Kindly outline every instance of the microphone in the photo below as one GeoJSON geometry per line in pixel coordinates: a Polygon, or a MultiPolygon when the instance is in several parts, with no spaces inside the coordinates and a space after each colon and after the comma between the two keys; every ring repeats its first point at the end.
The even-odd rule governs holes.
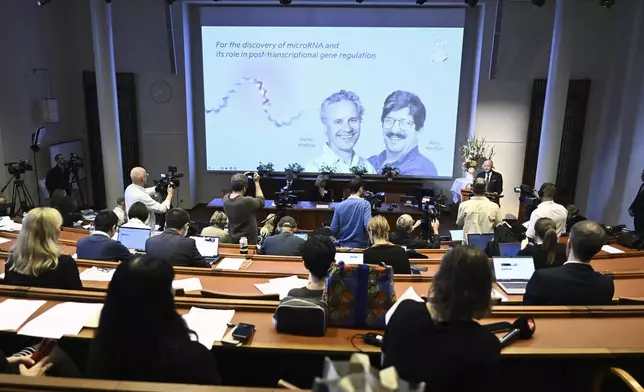
{"type": "Polygon", "coordinates": [[[528,339],[532,337],[536,329],[536,325],[534,320],[532,317],[523,315],[516,319],[512,324],[512,330],[500,339],[501,348],[505,348],[516,341],[520,339],[528,339]]]}

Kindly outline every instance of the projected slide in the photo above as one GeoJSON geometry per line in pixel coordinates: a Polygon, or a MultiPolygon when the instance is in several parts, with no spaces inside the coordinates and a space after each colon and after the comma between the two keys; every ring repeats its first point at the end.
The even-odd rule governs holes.
{"type": "Polygon", "coordinates": [[[202,26],[207,170],[240,171],[255,170],[259,162],[272,162],[277,172],[292,163],[299,163],[308,172],[320,172],[331,167],[338,173],[350,173],[350,167],[364,166],[370,174],[379,174],[384,165],[397,167],[402,175],[425,177],[452,177],[463,35],[463,28],[265,27],[202,26]]]}

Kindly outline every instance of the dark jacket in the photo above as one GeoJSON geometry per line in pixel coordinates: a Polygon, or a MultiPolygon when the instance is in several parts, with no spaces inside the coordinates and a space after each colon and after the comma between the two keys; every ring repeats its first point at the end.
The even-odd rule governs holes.
{"type": "Polygon", "coordinates": [[[640,232],[644,232],[644,182],[638,190],[638,193],[635,198],[629,209],[632,210],[634,217],[634,227],[636,231],[640,232]]]}
{"type": "Polygon", "coordinates": [[[581,215],[573,215],[575,216],[570,216],[567,218],[566,225],[566,232],[569,233],[574,225],[579,222],[587,220],[587,218],[581,215]]]}
{"type": "Polygon", "coordinates": [[[268,237],[264,239],[261,247],[260,254],[268,255],[297,256],[301,255],[302,250],[305,240],[289,232],[282,232],[282,233],[268,237]]]}
{"type": "Polygon", "coordinates": [[[311,189],[309,199],[312,202],[331,202],[332,200],[331,190],[324,188],[328,191],[327,192],[323,197],[320,195],[319,188],[315,186],[311,189]]]}
{"type": "Polygon", "coordinates": [[[74,259],[68,255],[61,255],[58,259],[58,264],[56,269],[45,272],[36,277],[20,274],[11,270],[11,260],[7,261],[5,268],[5,273],[4,284],[9,285],[48,288],[58,289],[81,290],[83,287],[80,279],[78,267],[74,259]]]}
{"type": "MultiPolygon", "coordinates": [[[[486,192],[502,194],[503,190],[503,179],[501,174],[495,171],[492,171],[490,180],[487,186],[486,192]]],[[[485,179],[487,173],[481,172],[477,174],[476,178],[481,178],[485,179]]]]}
{"type": "Polygon", "coordinates": [[[70,174],[69,170],[60,168],[57,164],[47,172],[45,183],[47,189],[51,197],[55,190],[60,189],[65,190],[68,196],[70,195],[70,185],[69,187],[70,174]]]}
{"type": "Polygon", "coordinates": [[[110,238],[105,235],[94,232],[94,234],[80,239],[77,244],[77,255],[79,259],[109,261],[127,261],[133,256],[126,247],[121,243],[110,238]]]}
{"type": "Polygon", "coordinates": [[[440,248],[440,235],[431,235],[430,241],[426,241],[420,238],[412,237],[408,232],[402,231],[398,231],[390,233],[389,237],[389,241],[397,245],[404,246],[408,249],[436,249],[440,248]]]}
{"type": "Polygon", "coordinates": [[[549,265],[547,261],[547,256],[543,249],[543,245],[529,245],[525,248],[519,251],[518,256],[529,256],[533,257],[535,269],[539,269],[553,267],[558,267],[562,266],[567,259],[566,248],[566,244],[558,243],[556,247],[555,254],[555,259],[553,264],[549,265]]]}
{"type": "Polygon", "coordinates": [[[394,274],[411,274],[411,270],[408,253],[403,248],[397,245],[377,245],[364,250],[364,264],[379,265],[382,263],[393,267],[394,274]]]}
{"type": "Polygon", "coordinates": [[[210,268],[210,266],[199,252],[194,239],[188,238],[180,234],[177,230],[169,228],[159,235],[149,238],[146,242],[145,247],[147,255],[154,258],[162,259],[174,266],[205,267],[210,268]]]}
{"type": "Polygon", "coordinates": [[[564,306],[585,305],[611,305],[614,292],[614,284],[612,278],[594,271],[591,265],[586,263],[570,263],[558,268],[548,268],[535,271],[527,286],[523,301],[523,305],[560,305],[564,306]]]}

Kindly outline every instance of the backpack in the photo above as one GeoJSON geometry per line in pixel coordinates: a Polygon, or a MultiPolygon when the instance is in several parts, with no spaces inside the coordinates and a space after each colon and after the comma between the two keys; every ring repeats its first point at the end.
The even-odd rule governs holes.
{"type": "Polygon", "coordinates": [[[276,329],[280,333],[291,334],[303,336],[325,336],[327,328],[327,318],[328,310],[327,303],[319,299],[307,298],[286,297],[282,300],[277,308],[273,317],[276,329]]]}
{"type": "Polygon", "coordinates": [[[340,261],[332,269],[328,275],[322,299],[327,303],[329,312],[329,325],[352,328],[385,329],[385,314],[392,307],[396,300],[393,278],[393,268],[389,266],[383,266],[363,264],[346,264],[340,261]]]}
{"type": "Polygon", "coordinates": [[[640,250],[644,248],[644,234],[632,231],[630,232],[624,232],[616,234],[617,242],[621,245],[627,248],[633,249],[640,250]]]}

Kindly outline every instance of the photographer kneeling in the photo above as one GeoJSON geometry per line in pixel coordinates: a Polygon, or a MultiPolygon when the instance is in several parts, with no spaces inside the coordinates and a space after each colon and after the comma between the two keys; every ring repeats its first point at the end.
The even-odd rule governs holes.
{"type": "Polygon", "coordinates": [[[396,232],[391,233],[389,237],[390,242],[397,245],[404,246],[408,249],[436,249],[440,248],[439,222],[438,219],[433,220],[431,224],[431,231],[429,234],[429,242],[418,237],[413,237],[411,233],[421,225],[421,220],[414,222],[413,218],[408,214],[404,214],[397,219],[396,226],[396,232]]]}
{"type": "Polygon", "coordinates": [[[151,196],[155,191],[155,187],[144,188],[147,181],[148,174],[144,168],[140,167],[136,167],[131,170],[130,176],[133,183],[126,188],[124,196],[127,212],[134,203],[139,202],[143,203],[150,213],[145,223],[154,230],[156,222],[155,213],[164,214],[171,208],[171,202],[175,189],[168,185],[166,199],[161,203],[155,201],[151,196]]]}

